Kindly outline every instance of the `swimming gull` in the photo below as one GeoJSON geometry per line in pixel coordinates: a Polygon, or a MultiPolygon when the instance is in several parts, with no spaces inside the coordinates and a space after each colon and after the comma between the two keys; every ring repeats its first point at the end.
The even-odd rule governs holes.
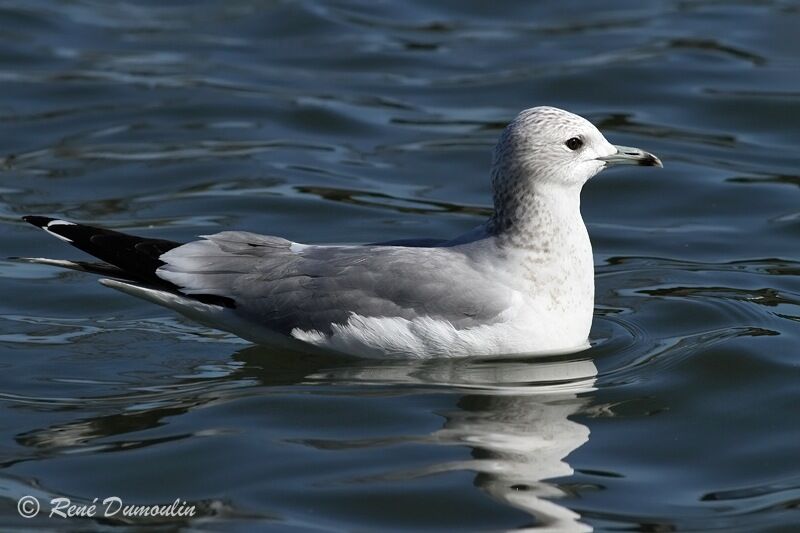
{"type": "Polygon", "coordinates": [[[553,107],[535,107],[521,112],[502,133],[494,151],[491,172],[494,207],[492,217],[472,231],[450,240],[408,240],[359,245],[305,245],[274,236],[227,230],[185,244],[164,240],[143,238],[48,217],[27,216],[23,219],[101,260],[92,262],[31,258],[26,260],[104,275],[102,284],[169,308],[206,325],[225,330],[253,342],[287,348],[318,349],[372,357],[435,357],[562,352],[586,348],[593,314],[594,282],[592,248],[580,211],[580,192],[585,182],[606,167],[619,164],[662,166],[659,158],[640,149],[611,145],[594,125],[583,118],[553,107]]]}

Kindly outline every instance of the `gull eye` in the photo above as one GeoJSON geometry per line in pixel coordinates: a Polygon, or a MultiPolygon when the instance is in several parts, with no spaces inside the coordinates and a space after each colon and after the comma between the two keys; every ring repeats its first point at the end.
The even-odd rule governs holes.
{"type": "Polygon", "coordinates": [[[574,151],[582,147],[583,145],[583,140],[578,137],[574,137],[569,139],[568,139],[565,144],[570,150],[574,151]]]}

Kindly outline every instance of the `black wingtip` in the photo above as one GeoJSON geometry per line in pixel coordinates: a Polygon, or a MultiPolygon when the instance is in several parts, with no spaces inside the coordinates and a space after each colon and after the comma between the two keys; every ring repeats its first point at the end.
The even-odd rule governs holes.
{"type": "Polygon", "coordinates": [[[96,227],[74,223],[56,218],[33,215],[25,215],[22,220],[39,228],[102,260],[104,263],[93,263],[82,261],[65,261],[42,259],[27,260],[35,263],[48,264],[81,271],[95,273],[146,285],[173,292],[200,302],[232,308],[236,307],[235,301],[229,297],[205,294],[183,294],[178,287],[158,276],[155,271],[164,264],[159,258],[164,253],[181,245],[181,243],[158,239],[149,239],[96,227]]]}
{"type": "Polygon", "coordinates": [[[37,227],[42,228],[46,227],[50,222],[57,219],[49,217],[40,216],[32,215],[22,216],[22,220],[33,225],[37,227]]]}

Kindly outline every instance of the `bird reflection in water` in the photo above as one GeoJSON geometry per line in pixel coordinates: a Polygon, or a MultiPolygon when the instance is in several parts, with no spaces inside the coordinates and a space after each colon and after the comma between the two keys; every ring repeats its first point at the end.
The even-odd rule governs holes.
{"type": "Polygon", "coordinates": [[[440,360],[368,367],[359,369],[347,368],[327,374],[326,378],[346,382],[443,386],[467,392],[457,401],[457,409],[446,413],[443,427],[425,439],[439,444],[467,446],[471,448],[472,459],[435,465],[402,474],[405,478],[452,471],[467,470],[477,472],[475,484],[497,500],[530,513],[536,521],[536,530],[591,531],[591,527],[581,522],[578,514],[554,501],[566,495],[561,489],[546,480],[574,474],[565,457],[589,441],[589,428],[569,418],[591,402],[584,394],[594,390],[597,368],[590,359],[576,359],[574,354],[571,359],[558,358],[549,361],[538,358],[440,360]]]}
{"type": "Polygon", "coordinates": [[[263,389],[297,384],[327,386],[354,385],[363,390],[392,387],[460,395],[449,412],[431,411],[430,416],[444,417],[443,426],[429,434],[412,436],[410,440],[427,444],[469,447],[471,458],[434,464],[408,471],[391,471],[381,478],[399,480],[459,471],[475,472],[474,484],[497,501],[531,514],[537,529],[587,531],[592,529],[580,521],[580,516],[557,502],[566,492],[548,480],[571,475],[574,471],[565,458],[589,440],[589,428],[569,418],[580,411],[591,401],[585,393],[593,391],[597,370],[593,362],[578,355],[557,358],[459,359],[424,361],[376,361],[278,354],[256,346],[237,351],[229,365],[216,366],[213,377],[201,376],[207,369],[199,369],[196,376],[182,376],[178,382],[127,396],[74,400],[120,406],[120,412],[80,419],[18,434],[16,442],[28,449],[5,465],[67,454],[116,451],[157,446],[174,439],[192,438],[192,433],[149,439],[129,440],[132,434],[165,424],[166,420],[206,406],[263,394],[263,389]]]}

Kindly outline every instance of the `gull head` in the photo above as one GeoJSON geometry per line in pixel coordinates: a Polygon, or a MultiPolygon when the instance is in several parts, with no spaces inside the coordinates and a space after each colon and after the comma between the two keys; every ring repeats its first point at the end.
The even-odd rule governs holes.
{"type": "Polygon", "coordinates": [[[661,162],[656,156],[636,148],[611,145],[594,125],[582,117],[557,108],[543,106],[524,110],[505,128],[494,151],[492,176],[495,189],[510,185],[501,181],[525,181],[529,185],[545,184],[580,189],[585,182],[602,170],[610,166],[624,164],[662,167],[661,162]]]}

